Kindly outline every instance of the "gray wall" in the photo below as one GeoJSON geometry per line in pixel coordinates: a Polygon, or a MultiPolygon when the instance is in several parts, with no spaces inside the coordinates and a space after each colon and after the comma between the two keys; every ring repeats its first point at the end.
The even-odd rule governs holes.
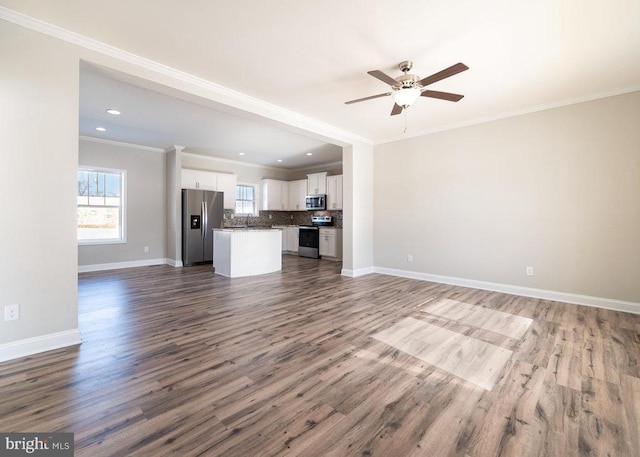
{"type": "Polygon", "coordinates": [[[81,139],[79,143],[79,164],[83,166],[92,166],[126,170],[126,243],[95,245],[79,245],[78,250],[78,266],[131,261],[141,261],[166,258],[166,212],[165,153],[120,145],[100,143],[81,139]],[[145,245],[149,248],[149,253],[144,252],[145,245]]]}
{"type": "Polygon", "coordinates": [[[0,98],[2,102],[0,113],[0,152],[2,159],[0,170],[0,204],[2,211],[0,230],[0,307],[9,304],[20,304],[20,320],[7,322],[0,318],[0,344],[77,329],[77,254],[75,204],[78,145],[78,58],[72,46],[0,20],[0,98]]]}
{"type": "Polygon", "coordinates": [[[375,266],[636,302],[640,299],[640,91],[416,138],[375,147],[375,235],[374,262],[375,266]],[[535,276],[525,276],[525,266],[533,266],[535,276]],[[407,261],[407,254],[413,255],[413,264],[407,261]]]}

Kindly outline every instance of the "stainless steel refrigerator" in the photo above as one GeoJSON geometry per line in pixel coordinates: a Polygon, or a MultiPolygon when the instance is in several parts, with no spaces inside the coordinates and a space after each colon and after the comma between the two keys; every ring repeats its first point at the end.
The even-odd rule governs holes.
{"type": "Polygon", "coordinates": [[[195,264],[213,262],[213,228],[223,228],[223,192],[182,189],[182,260],[184,266],[190,266],[195,264]]]}

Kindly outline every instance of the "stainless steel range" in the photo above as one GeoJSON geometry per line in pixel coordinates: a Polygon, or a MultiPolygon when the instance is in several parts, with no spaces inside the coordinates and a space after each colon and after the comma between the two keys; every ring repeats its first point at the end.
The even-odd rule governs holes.
{"type": "Polygon", "coordinates": [[[300,256],[314,258],[320,258],[319,251],[319,226],[333,226],[333,221],[331,216],[312,216],[312,225],[303,225],[299,226],[299,244],[298,255],[300,256]]]}

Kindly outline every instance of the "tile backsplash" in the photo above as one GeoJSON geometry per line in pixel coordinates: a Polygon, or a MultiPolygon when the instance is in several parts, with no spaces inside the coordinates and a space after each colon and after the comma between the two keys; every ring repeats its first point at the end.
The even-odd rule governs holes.
{"type": "MultiPolygon", "coordinates": [[[[297,225],[310,225],[312,215],[328,215],[333,217],[334,228],[342,228],[342,211],[320,211],[316,212],[306,211],[259,211],[259,215],[249,217],[248,222],[249,226],[297,225]]],[[[224,210],[225,217],[224,222],[224,227],[240,226],[245,225],[246,216],[241,216],[235,217],[235,210],[224,210]]]]}

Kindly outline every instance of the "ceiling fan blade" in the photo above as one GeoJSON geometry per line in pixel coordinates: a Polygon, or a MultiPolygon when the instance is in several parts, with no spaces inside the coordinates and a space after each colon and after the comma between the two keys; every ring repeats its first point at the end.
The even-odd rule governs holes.
{"type": "Polygon", "coordinates": [[[391,116],[400,114],[403,110],[403,107],[397,104],[394,104],[394,105],[391,112],[391,116]]]}
{"type": "Polygon", "coordinates": [[[388,96],[392,94],[392,92],[386,92],[388,93],[384,93],[366,97],[349,101],[345,102],[345,104],[351,104],[369,100],[381,97],[388,96]]]}
{"type": "Polygon", "coordinates": [[[454,75],[464,71],[468,69],[466,65],[462,63],[458,63],[454,65],[430,76],[429,76],[417,82],[423,87],[432,84],[436,82],[454,75]]]}
{"type": "Polygon", "coordinates": [[[379,70],[372,70],[374,71],[369,71],[368,74],[392,86],[393,87],[398,87],[399,83],[393,78],[389,76],[383,72],[379,70]]]}
{"type": "Polygon", "coordinates": [[[445,92],[436,91],[428,90],[424,90],[421,94],[421,96],[435,98],[455,102],[457,102],[462,99],[464,95],[457,94],[445,92]]]}

